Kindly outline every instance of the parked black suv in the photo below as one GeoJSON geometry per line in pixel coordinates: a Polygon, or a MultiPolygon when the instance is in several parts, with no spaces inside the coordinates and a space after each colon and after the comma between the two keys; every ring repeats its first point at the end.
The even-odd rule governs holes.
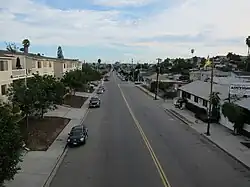
{"type": "Polygon", "coordinates": [[[70,146],[74,146],[78,145],[85,144],[88,137],[88,131],[87,127],[86,127],[82,125],[78,125],[73,127],[68,135],[69,135],[67,142],[68,145],[70,146]]]}

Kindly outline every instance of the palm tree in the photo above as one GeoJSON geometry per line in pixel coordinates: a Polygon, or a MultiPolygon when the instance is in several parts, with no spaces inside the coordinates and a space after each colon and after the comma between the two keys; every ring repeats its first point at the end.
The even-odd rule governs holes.
{"type": "Polygon", "coordinates": [[[98,59],[98,64],[102,63],[101,62],[101,59],[98,59]]]}
{"type": "Polygon", "coordinates": [[[210,97],[211,98],[212,110],[212,116],[213,116],[219,119],[220,113],[220,99],[219,94],[221,93],[217,92],[213,92],[210,97]]]}
{"type": "Polygon", "coordinates": [[[24,53],[28,53],[28,49],[30,45],[30,41],[28,39],[24,39],[22,42],[24,49],[24,53]]]}
{"type": "Polygon", "coordinates": [[[195,51],[194,49],[191,49],[191,51],[192,57],[195,51]]]}

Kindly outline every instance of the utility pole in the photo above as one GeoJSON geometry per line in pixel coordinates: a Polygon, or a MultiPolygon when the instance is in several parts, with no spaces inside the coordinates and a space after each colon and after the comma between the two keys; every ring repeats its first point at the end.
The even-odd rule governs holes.
{"type": "Polygon", "coordinates": [[[210,136],[210,122],[212,115],[211,116],[212,110],[211,112],[212,104],[212,98],[213,88],[213,84],[214,68],[214,63],[212,58],[211,67],[212,67],[211,69],[210,88],[209,103],[208,117],[207,130],[206,135],[209,136],[210,136]]]}
{"type": "Polygon", "coordinates": [[[156,82],[155,95],[154,99],[157,100],[158,91],[159,87],[159,80],[160,66],[159,67],[161,60],[160,58],[157,58],[157,62],[156,71],[157,75],[156,82]]]}
{"type": "MultiPolygon", "coordinates": [[[[26,95],[28,90],[27,81],[27,72],[28,74],[27,64],[26,57],[28,56],[24,55],[24,61],[25,75],[25,93],[26,95]]],[[[27,139],[28,138],[29,126],[29,121],[28,117],[29,117],[27,113],[26,115],[26,129],[27,133],[26,131],[27,135],[27,139]]]]}
{"type": "Polygon", "coordinates": [[[132,60],[132,70],[133,82],[134,80],[134,70],[133,61],[133,57],[132,60]]]}

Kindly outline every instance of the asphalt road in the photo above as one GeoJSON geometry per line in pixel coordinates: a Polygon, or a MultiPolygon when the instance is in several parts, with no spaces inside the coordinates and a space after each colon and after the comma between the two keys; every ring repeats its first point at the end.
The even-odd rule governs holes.
{"type": "Polygon", "coordinates": [[[101,108],[97,109],[91,109],[83,123],[89,128],[89,138],[87,144],[84,146],[69,149],[56,174],[50,186],[53,187],[68,187],[72,186],[93,187],[167,187],[168,183],[173,187],[250,187],[250,172],[216,147],[212,145],[186,125],[170,116],[161,109],[158,104],[149,97],[129,83],[124,83],[116,79],[112,78],[106,85],[107,90],[101,97],[101,108]]]}

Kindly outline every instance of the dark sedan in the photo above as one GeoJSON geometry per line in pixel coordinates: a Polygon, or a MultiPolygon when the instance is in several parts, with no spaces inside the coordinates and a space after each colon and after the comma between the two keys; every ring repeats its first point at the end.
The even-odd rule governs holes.
{"type": "Polygon", "coordinates": [[[101,103],[100,99],[97,97],[92,97],[90,100],[89,104],[89,108],[97,108],[95,107],[99,108],[101,103]]]}
{"type": "Polygon", "coordinates": [[[71,130],[69,134],[68,141],[67,139],[67,144],[70,146],[75,145],[73,146],[85,144],[88,137],[88,131],[87,127],[86,127],[82,125],[77,125],[79,126],[74,126],[71,130]]]}

